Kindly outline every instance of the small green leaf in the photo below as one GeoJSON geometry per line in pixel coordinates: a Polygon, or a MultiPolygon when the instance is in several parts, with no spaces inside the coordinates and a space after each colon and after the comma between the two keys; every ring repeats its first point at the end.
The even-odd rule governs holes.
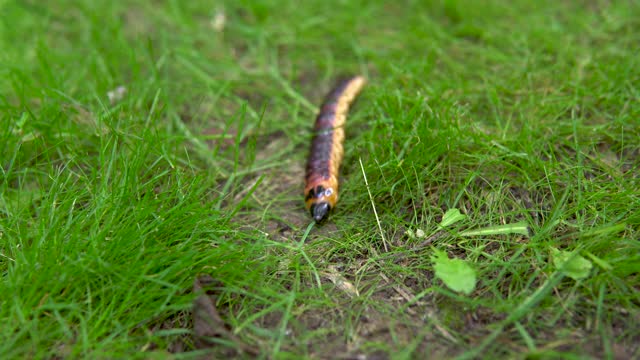
{"type": "Polygon", "coordinates": [[[592,266],[591,262],[580,255],[567,251],[559,250],[551,247],[553,265],[559,270],[563,272],[569,277],[575,280],[579,280],[588,277],[592,266]]]}
{"type": "Polygon", "coordinates": [[[517,223],[509,224],[493,226],[478,229],[474,230],[470,230],[464,231],[459,234],[462,236],[492,235],[515,234],[519,234],[529,236],[529,232],[527,223],[523,222],[519,222],[517,223]]]}
{"type": "Polygon", "coordinates": [[[464,219],[466,216],[460,213],[460,212],[457,208],[453,208],[451,209],[450,209],[444,214],[440,224],[439,225],[444,228],[464,219]]]}
{"type": "Polygon", "coordinates": [[[447,287],[455,291],[469,295],[474,290],[476,282],[476,274],[473,268],[466,262],[460,259],[449,259],[447,254],[443,251],[435,250],[435,256],[432,256],[432,260],[434,264],[435,275],[443,281],[447,287]]]}

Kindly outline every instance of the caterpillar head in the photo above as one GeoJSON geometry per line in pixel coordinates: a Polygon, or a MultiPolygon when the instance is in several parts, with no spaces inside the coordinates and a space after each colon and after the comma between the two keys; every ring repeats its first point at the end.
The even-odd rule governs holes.
{"type": "Polygon", "coordinates": [[[322,222],[323,221],[327,218],[329,213],[331,209],[331,205],[327,202],[316,202],[318,203],[313,203],[310,208],[310,213],[313,219],[318,223],[322,222]]]}
{"type": "Polygon", "coordinates": [[[319,223],[325,220],[337,201],[337,192],[334,186],[324,183],[326,184],[318,184],[314,186],[311,186],[307,189],[305,198],[306,206],[314,220],[319,223]]]}

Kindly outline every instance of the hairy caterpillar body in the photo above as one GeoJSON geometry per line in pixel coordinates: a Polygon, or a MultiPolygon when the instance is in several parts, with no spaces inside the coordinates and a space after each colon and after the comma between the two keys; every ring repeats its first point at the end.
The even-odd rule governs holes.
{"type": "Polygon", "coordinates": [[[367,82],[362,76],[355,76],[339,83],[327,96],[316,118],[312,143],[306,169],[305,204],[308,211],[316,222],[321,222],[327,218],[330,211],[335,207],[338,200],[338,173],[343,155],[344,126],[349,107],[367,82]]]}

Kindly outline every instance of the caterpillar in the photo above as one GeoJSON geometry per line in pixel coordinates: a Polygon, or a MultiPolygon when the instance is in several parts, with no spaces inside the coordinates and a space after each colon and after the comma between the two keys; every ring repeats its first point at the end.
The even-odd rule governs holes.
{"type": "Polygon", "coordinates": [[[367,82],[362,76],[355,76],[341,82],[328,94],[315,120],[314,133],[306,168],[306,183],[304,192],[306,209],[310,212],[312,218],[319,223],[325,220],[330,212],[335,207],[338,200],[338,173],[343,155],[344,125],[350,105],[367,82]]]}

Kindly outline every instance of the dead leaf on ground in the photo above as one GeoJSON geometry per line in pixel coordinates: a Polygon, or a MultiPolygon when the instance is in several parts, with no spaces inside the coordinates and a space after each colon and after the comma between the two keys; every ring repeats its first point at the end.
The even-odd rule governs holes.
{"type": "Polygon", "coordinates": [[[359,295],[358,289],[340,273],[334,265],[330,265],[325,273],[325,277],[332,281],[336,287],[344,292],[351,297],[358,297],[359,295]]]}
{"type": "Polygon", "coordinates": [[[243,352],[254,355],[258,355],[258,351],[245,344],[230,331],[217,310],[215,305],[216,301],[216,296],[211,291],[205,291],[214,287],[219,282],[208,275],[203,275],[195,278],[193,292],[199,294],[193,304],[193,322],[194,342],[197,349],[212,349],[221,343],[217,339],[233,343],[236,347],[234,350],[243,352]]]}

